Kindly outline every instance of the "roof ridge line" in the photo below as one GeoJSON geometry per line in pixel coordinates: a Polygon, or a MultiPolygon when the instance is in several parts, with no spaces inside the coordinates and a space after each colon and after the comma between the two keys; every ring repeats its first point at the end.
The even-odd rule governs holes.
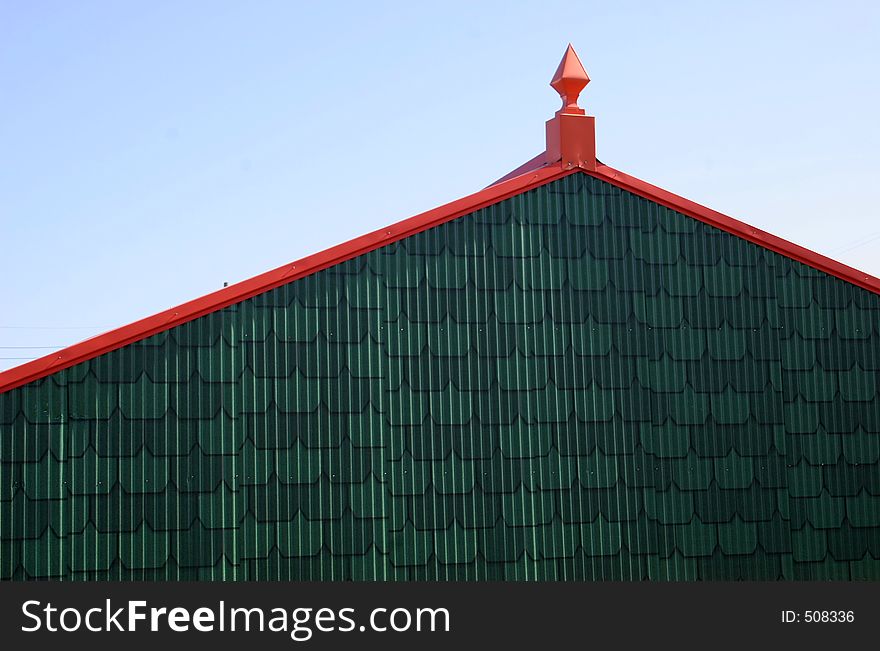
{"type": "Polygon", "coordinates": [[[732,234],[755,244],[872,292],[880,294],[880,278],[867,273],[768,232],[651,184],[599,162],[595,170],[581,169],[584,173],[612,184],[620,188],[732,234]]]}
{"type": "Polygon", "coordinates": [[[134,322],[92,337],[50,354],[0,372],[0,394],[185,323],[369,252],[573,173],[581,172],[775,252],[880,295],[880,279],[830,258],[644,181],[597,161],[595,169],[557,164],[545,165],[497,182],[480,191],[366,234],[134,322]]]}
{"type": "Polygon", "coordinates": [[[273,289],[457,218],[575,172],[578,168],[564,169],[558,165],[546,166],[490,186],[477,192],[326,249],[136,321],[94,336],[44,356],[0,372],[0,394],[10,390],[193,320],[273,289]]]}

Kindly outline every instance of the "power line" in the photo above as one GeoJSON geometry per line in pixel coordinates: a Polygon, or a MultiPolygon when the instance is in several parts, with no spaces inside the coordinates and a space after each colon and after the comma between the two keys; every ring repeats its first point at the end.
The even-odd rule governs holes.
{"type": "Polygon", "coordinates": [[[0,326],[0,329],[10,329],[33,330],[88,330],[103,329],[98,326],[0,326]]]}
{"type": "Polygon", "coordinates": [[[875,233],[874,235],[870,236],[866,239],[861,240],[854,243],[850,245],[846,245],[843,247],[839,247],[836,249],[832,250],[832,254],[838,254],[850,251],[877,240],[880,239],[880,233],[875,233]]]}
{"type": "Polygon", "coordinates": [[[56,349],[65,347],[60,345],[58,346],[0,346],[0,350],[27,350],[50,349],[56,349]]]}

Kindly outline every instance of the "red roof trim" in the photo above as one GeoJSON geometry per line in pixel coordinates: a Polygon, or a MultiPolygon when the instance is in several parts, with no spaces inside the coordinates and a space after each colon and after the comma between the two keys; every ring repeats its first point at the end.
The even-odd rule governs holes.
{"type": "Polygon", "coordinates": [[[135,322],[93,337],[51,354],[7,370],[0,373],[0,393],[10,390],[208,314],[350,259],[503,200],[576,171],[553,166],[539,169],[493,185],[473,194],[280,267],[135,322]]]}
{"type": "MultiPolygon", "coordinates": [[[[499,182],[476,193],[307,257],[130,324],[86,340],[47,356],[34,360],[0,373],[0,392],[5,392],[82,362],[156,334],[363,254],[575,172],[580,171],[725,231],[871,291],[880,294],[880,279],[865,273],[602,164],[598,163],[595,171],[578,168],[564,169],[557,165],[541,167],[499,182]]],[[[537,158],[518,169],[528,168],[537,158]]]]}
{"type": "Polygon", "coordinates": [[[491,184],[493,186],[514,178],[526,173],[539,169],[545,166],[546,153],[543,152],[529,160],[497,180],[491,184]]]}
{"type": "Polygon", "coordinates": [[[870,291],[880,294],[880,279],[808,249],[665,190],[600,163],[595,171],[584,171],[588,174],[725,231],[870,291]]]}

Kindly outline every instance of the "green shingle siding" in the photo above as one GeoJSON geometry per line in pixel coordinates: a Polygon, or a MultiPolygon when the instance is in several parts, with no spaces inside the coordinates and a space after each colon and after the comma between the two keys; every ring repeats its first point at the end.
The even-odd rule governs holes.
{"type": "Polygon", "coordinates": [[[0,577],[90,579],[511,579],[880,579],[880,297],[597,180],[577,173],[0,396],[0,577]]]}

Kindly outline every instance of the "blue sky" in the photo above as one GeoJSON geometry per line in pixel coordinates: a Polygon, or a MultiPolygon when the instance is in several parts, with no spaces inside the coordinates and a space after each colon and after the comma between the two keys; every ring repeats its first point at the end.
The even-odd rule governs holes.
{"type": "MultiPolygon", "coordinates": [[[[0,2],[0,358],[33,357],[142,317],[478,190],[543,149],[543,123],[558,107],[558,97],[547,84],[569,40],[593,79],[580,101],[597,120],[598,155],[605,163],[866,271],[880,276],[880,64],[880,6],[872,2],[458,2],[428,3],[166,2],[0,2]]],[[[0,359],[0,368],[12,367],[24,359],[0,359]]]]}

